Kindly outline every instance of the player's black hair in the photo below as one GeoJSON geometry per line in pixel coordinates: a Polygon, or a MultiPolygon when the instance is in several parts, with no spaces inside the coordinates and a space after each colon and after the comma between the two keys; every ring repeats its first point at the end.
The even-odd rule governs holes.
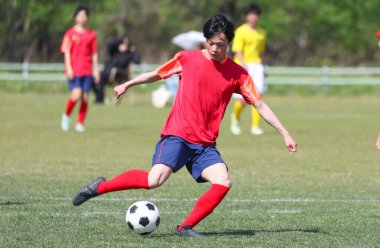
{"type": "Polygon", "coordinates": [[[219,14],[213,17],[206,22],[203,27],[203,32],[204,36],[206,39],[210,39],[214,37],[219,34],[224,33],[224,34],[230,43],[233,39],[235,34],[234,33],[234,26],[232,22],[227,19],[228,18],[223,15],[219,14]]]}
{"type": "Polygon", "coordinates": [[[79,5],[81,6],[78,6],[75,10],[73,14],[73,18],[75,18],[78,14],[79,12],[83,10],[83,12],[84,10],[87,16],[91,15],[90,14],[90,10],[89,7],[84,5],[79,5]]]}
{"type": "Polygon", "coordinates": [[[254,3],[250,4],[249,4],[244,7],[243,10],[244,15],[246,16],[251,13],[258,14],[256,15],[260,16],[262,12],[262,10],[258,4],[254,3]]]}

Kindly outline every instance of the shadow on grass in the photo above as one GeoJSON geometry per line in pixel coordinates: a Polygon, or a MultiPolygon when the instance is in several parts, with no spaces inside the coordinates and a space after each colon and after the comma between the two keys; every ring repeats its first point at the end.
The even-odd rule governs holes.
{"type": "Polygon", "coordinates": [[[28,203],[24,202],[15,202],[7,201],[5,202],[0,202],[0,206],[4,206],[19,205],[24,205],[28,203]]]}
{"type": "Polygon", "coordinates": [[[294,229],[288,228],[290,229],[260,230],[233,230],[217,232],[203,232],[201,233],[207,236],[253,236],[257,234],[258,233],[285,233],[298,232],[307,233],[324,234],[328,234],[328,233],[324,231],[317,228],[304,229],[298,228],[300,229],[294,229]]]}
{"type": "MultiPolygon", "coordinates": [[[[317,228],[305,228],[307,229],[297,228],[293,229],[291,228],[287,228],[289,229],[261,230],[232,230],[216,232],[199,232],[202,234],[209,237],[218,236],[231,236],[244,237],[242,236],[249,237],[254,236],[259,233],[291,233],[298,232],[303,233],[324,234],[329,234],[329,233],[317,228]]],[[[167,233],[163,234],[154,234],[150,236],[146,236],[149,237],[167,237],[171,236],[173,237],[175,236],[171,233],[167,233]]]]}

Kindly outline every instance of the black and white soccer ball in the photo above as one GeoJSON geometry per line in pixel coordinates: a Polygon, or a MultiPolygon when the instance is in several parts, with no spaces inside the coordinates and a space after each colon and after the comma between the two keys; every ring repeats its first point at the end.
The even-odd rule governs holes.
{"type": "Polygon", "coordinates": [[[159,226],[160,222],[160,214],[158,209],[153,203],[146,201],[138,201],[130,206],[126,214],[126,222],[130,229],[131,229],[136,233],[142,235],[150,234],[159,226]]]}

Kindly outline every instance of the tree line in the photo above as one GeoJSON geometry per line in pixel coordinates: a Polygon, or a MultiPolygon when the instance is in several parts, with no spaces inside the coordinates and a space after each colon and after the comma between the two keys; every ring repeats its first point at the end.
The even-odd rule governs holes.
{"type": "MultiPolygon", "coordinates": [[[[261,5],[263,12],[260,24],[267,32],[268,36],[265,59],[267,64],[280,65],[318,66],[323,65],[376,65],[380,60],[380,52],[377,46],[376,31],[380,29],[380,0],[280,0],[264,1],[257,1],[261,5]]],[[[136,47],[141,50],[144,61],[151,63],[160,63],[168,58],[179,49],[170,43],[171,38],[177,34],[191,30],[201,30],[205,20],[218,12],[228,16],[237,26],[244,22],[242,11],[243,6],[253,1],[243,0],[109,0],[105,1],[89,0],[80,2],[88,5],[91,10],[89,26],[98,32],[99,53],[101,61],[105,62],[107,58],[106,45],[114,36],[127,34],[136,47]]],[[[37,62],[61,62],[62,58],[59,49],[64,32],[73,25],[72,13],[80,1],[68,0],[3,0],[0,6],[0,60],[12,62],[32,61],[37,62]]]]}

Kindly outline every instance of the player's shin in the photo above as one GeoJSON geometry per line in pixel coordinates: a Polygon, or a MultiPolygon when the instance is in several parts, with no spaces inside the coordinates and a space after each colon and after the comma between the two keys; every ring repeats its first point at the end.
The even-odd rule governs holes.
{"type": "Polygon", "coordinates": [[[236,120],[240,120],[241,114],[244,108],[244,104],[240,100],[236,100],[234,103],[234,116],[236,120]]]}
{"type": "Polygon", "coordinates": [[[252,117],[252,127],[255,128],[259,127],[260,123],[261,116],[260,115],[254,107],[251,107],[252,117]]]}
{"type": "Polygon", "coordinates": [[[82,101],[79,112],[78,121],[79,124],[83,124],[88,110],[88,101],[86,100],[82,100],[82,101]]]}
{"type": "Polygon", "coordinates": [[[141,170],[131,170],[123,173],[107,181],[101,182],[98,187],[97,191],[99,194],[103,194],[109,192],[124,190],[135,189],[141,189],[139,188],[149,189],[148,180],[148,172],[141,170]]]}
{"type": "Polygon", "coordinates": [[[188,226],[194,227],[195,226],[206,217],[213,212],[213,211],[220,203],[224,198],[228,192],[230,188],[222,185],[216,184],[212,184],[210,189],[202,195],[196,203],[193,209],[189,215],[184,221],[177,229],[182,229],[183,227],[188,226]]]}
{"type": "Polygon", "coordinates": [[[71,113],[76,104],[76,101],[74,100],[70,97],[67,102],[66,107],[65,114],[66,116],[70,116],[71,113]]]}

